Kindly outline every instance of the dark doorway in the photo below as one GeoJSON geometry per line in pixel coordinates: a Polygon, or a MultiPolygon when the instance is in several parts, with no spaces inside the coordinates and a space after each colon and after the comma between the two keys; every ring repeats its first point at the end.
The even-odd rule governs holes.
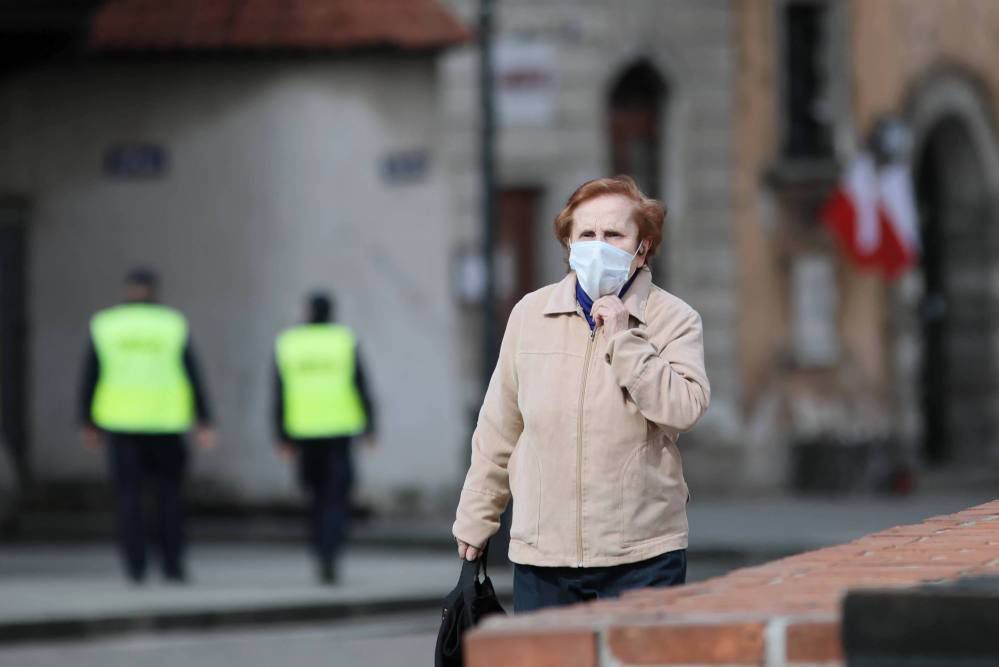
{"type": "Polygon", "coordinates": [[[833,156],[832,119],[829,114],[828,88],[830,76],[829,38],[830,26],[830,7],[828,3],[809,0],[805,2],[787,2],[783,9],[783,42],[782,46],[783,102],[782,116],[785,124],[782,152],[786,158],[827,158],[833,156]]]}
{"type": "Polygon", "coordinates": [[[27,354],[26,225],[27,207],[22,199],[0,197],[0,435],[22,488],[29,482],[27,379],[27,354]]]}
{"type": "Polygon", "coordinates": [[[503,328],[514,306],[524,295],[537,288],[535,268],[535,235],[540,189],[530,187],[512,187],[501,189],[498,194],[498,221],[499,225],[496,262],[497,272],[497,322],[503,328]]]}
{"type": "Polygon", "coordinates": [[[991,293],[992,255],[994,251],[993,218],[981,164],[966,126],[956,117],[940,121],[929,134],[916,161],[915,182],[922,225],[924,293],[921,314],[924,351],[921,384],[925,458],[931,463],[981,464],[996,435],[996,419],[991,408],[999,389],[993,347],[996,337],[994,300],[991,293]]]}
{"type": "MultiPolygon", "coordinates": [[[[630,65],[619,76],[611,87],[609,101],[608,130],[611,174],[627,174],[632,176],[645,194],[654,198],[662,198],[662,148],[665,144],[662,127],[662,122],[667,96],[667,87],[664,79],[651,64],[643,60],[630,65]]],[[[664,276],[666,267],[663,254],[659,255],[656,271],[658,278],[664,276]]]]}

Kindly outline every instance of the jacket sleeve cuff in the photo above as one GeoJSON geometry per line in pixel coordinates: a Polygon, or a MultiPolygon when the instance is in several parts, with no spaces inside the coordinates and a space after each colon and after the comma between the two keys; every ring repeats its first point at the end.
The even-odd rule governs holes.
{"type": "Polygon", "coordinates": [[[499,517],[505,507],[504,499],[470,489],[464,488],[462,494],[452,532],[454,537],[477,548],[481,548],[499,529],[499,517]],[[499,506],[502,501],[503,507],[499,506]]]}

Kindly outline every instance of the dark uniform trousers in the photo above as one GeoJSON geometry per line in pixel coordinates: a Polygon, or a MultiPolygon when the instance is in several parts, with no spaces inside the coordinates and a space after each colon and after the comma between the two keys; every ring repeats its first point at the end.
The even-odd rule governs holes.
{"type": "Polygon", "coordinates": [[[351,438],[330,438],[326,439],[304,440],[294,441],[299,450],[299,478],[310,498],[310,532],[314,550],[321,563],[329,563],[336,559],[344,543],[349,527],[351,490],[353,482],[353,469],[351,453],[351,438]]]}
{"type": "Polygon", "coordinates": [[[147,527],[145,507],[145,489],[151,486],[155,502],[155,535],[160,549],[162,573],[169,578],[182,578],[184,574],[183,560],[185,541],[183,526],[184,514],[181,492],[182,483],[187,466],[188,455],[183,436],[179,434],[130,434],[108,433],[110,465],[117,489],[121,549],[129,576],[136,581],[144,577],[147,566],[147,527]]]}

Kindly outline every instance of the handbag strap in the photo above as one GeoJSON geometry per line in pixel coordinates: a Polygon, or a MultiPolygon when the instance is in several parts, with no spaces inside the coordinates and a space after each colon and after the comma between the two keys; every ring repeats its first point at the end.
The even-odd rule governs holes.
{"type": "Polygon", "coordinates": [[[488,578],[487,567],[489,548],[489,541],[487,540],[477,560],[477,562],[481,563],[481,569],[483,578],[488,578]]]}
{"type": "Polygon", "coordinates": [[[488,576],[486,572],[486,562],[488,554],[488,540],[478,558],[473,561],[464,560],[459,580],[464,600],[463,612],[466,616],[469,627],[474,626],[474,618],[472,614],[472,606],[477,597],[477,590],[478,578],[480,569],[484,578],[488,576]]]}

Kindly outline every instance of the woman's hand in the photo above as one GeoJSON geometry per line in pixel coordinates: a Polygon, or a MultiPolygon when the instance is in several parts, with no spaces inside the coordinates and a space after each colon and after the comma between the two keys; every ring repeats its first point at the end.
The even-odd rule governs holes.
{"type": "Polygon", "coordinates": [[[591,311],[591,316],[598,327],[602,326],[608,338],[628,328],[629,322],[629,313],[620,298],[615,295],[607,295],[594,302],[591,311]]]}
{"type": "Polygon", "coordinates": [[[473,561],[477,559],[481,553],[479,549],[468,544],[457,538],[458,552],[459,558],[470,561],[473,561]]]}

